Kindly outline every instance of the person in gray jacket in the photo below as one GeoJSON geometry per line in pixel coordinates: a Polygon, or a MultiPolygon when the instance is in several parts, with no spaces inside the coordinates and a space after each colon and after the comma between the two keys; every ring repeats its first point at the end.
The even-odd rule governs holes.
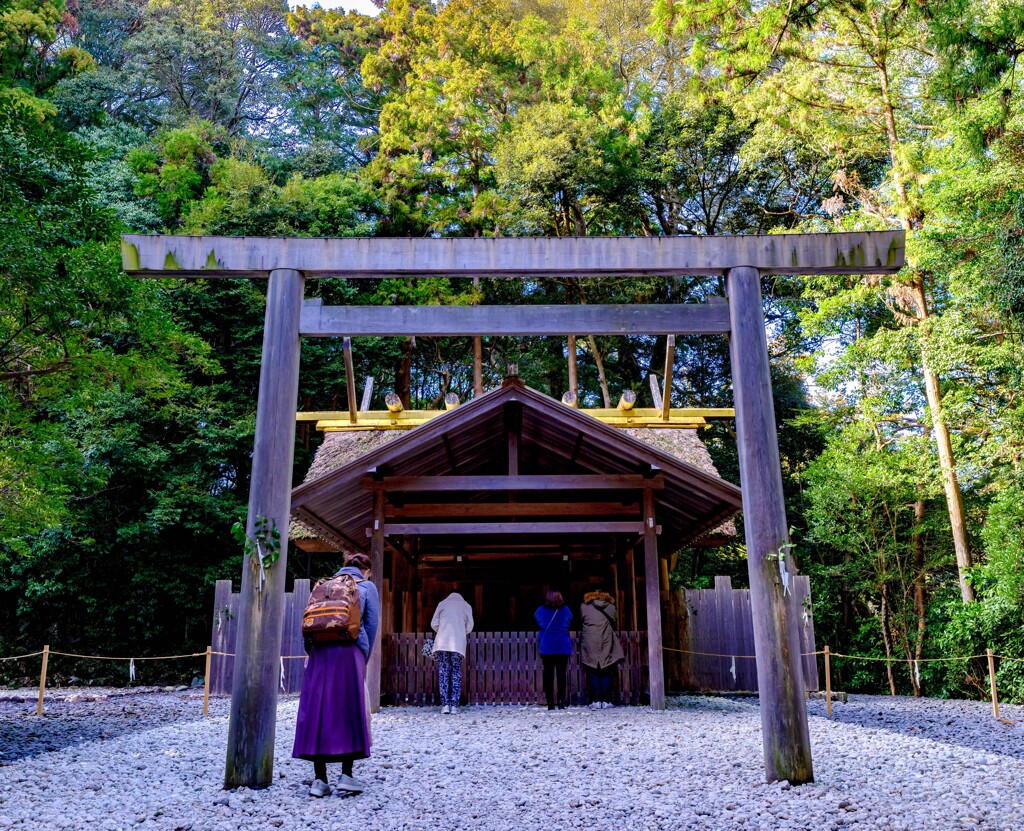
{"type": "Polygon", "coordinates": [[[616,629],[616,611],[613,599],[607,592],[597,591],[585,594],[581,610],[580,660],[586,671],[591,700],[590,709],[601,709],[614,706],[611,700],[612,683],[618,663],[624,659],[624,654],[616,629]]]}
{"type": "Polygon", "coordinates": [[[431,621],[431,627],[435,633],[433,655],[438,664],[440,693],[442,701],[442,714],[457,714],[461,694],[462,676],[462,664],[467,648],[467,636],[473,630],[474,622],[472,608],[459,593],[453,592],[438,605],[431,621]]]}

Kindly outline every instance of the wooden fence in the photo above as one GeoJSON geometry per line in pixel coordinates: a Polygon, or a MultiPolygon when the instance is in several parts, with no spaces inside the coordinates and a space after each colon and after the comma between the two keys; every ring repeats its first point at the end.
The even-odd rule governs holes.
{"type": "MultiPolygon", "coordinates": [[[[309,579],[295,579],[293,591],[285,594],[283,615],[281,652],[284,671],[283,692],[298,693],[301,688],[303,672],[303,661],[288,656],[305,656],[301,632],[301,620],[310,592],[309,579]]],[[[232,580],[218,580],[215,585],[213,627],[211,644],[214,653],[234,653],[237,635],[237,622],[240,594],[232,592],[232,580]]],[[[216,695],[227,695],[231,693],[234,664],[233,657],[214,654],[211,661],[211,673],[210,693],[216,695]]]]}
{"type": "MultiPolygon", "coordinates": [[[[714,590],[678,590],[669,593],[664,616],[664,656],[667,686],[670,691],[757,691],[757,678],[754,651],[749,590],[732,588],[728,577],[717,577],[714,590]]],[[[542,679],[536,632],[484,632],[470,634],[464,672],[463,697],[471,704],[535,704],[543,702],[542,679]]],[[[399,633],[384,636],[382,691],[385,703],[417,705],[438,704],[436,670],[433,660],[420,654],[426,633],[399,633]]],[[[282,636],[283,692],[297,693],[302,687],[303,660],[288,656],[304,656],[300,623],[310,589],[309,581],[296,579],[293,592],[286,594],[282,636]]],[[[634,704],[647,703],[648,688],[647,632],[618,632],[627,657],[619,668],[617,690],[620,702],[634,704]]],[[[236,645],[238,597],[229,580],[216,582],[212,642],[214,652],[233,653],[236,645]]],[[[808,577],[796,577],[792,587],[801,615],[802,652],[814,653],[815,646],[808,577]]],[[[222,695],[231,693],[233,658],[214,655],[211,665],[211,694],[222,695]]],[[[585,676],[575,650],[576,633],[572,633],[574,648],[568,667],[568,683],[573,701],[580,704],[585,698],[585,676]]],[[[807,690],[819,689],[816,657],[812,655],[803,658],[807,690]]]]}
{"type": "MultiPolygon", "coordinates": [[[[664,626],[665,666],[667,685],[670,690],[703,691],[754,691],[758,689],[755,661],[749,657],[755,655],[749,589],[732,589],[729,577],[716,577],[715,589],[699,590],[678,590],[671,592],[664,626]]],[[[808,690],[817,690],[819,686],[816,656],[807,654],[815,651],[814,629],[808,576],[798,576],[793,580],[792,591],[801,614],[801,651],[806,654],[803,659],[805,682],[808,690]]]]}
{"type": "MultiPolygon", "coordinates": [[[[541,660],[537,650],[537,632],[485,632],[469,634],[463,674],[463,700],[470,704],[503,704],[526,705],[544,703],[541,660]]],[[[434,660],[422,654],[423,644],[428,635],[424,633],[399,633],[386,638],[382,687],[387,703],[398,705],[440,705],[434,660]]],[[[635,704],[648,703],[648,669],[646,632],[618,632],[625,654],[625,660],[619,665],[617,695],[621,703],[635,704]]],[[[581,704],[586,702],[586,681],[576,648],[577,633],[572,632],[573,651],[568,664],[567,679],[571,702],[581,704]]]]}

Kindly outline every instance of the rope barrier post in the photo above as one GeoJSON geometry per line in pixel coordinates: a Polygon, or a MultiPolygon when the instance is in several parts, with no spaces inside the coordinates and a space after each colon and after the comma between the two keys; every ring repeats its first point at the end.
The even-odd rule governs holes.
{"type": "Polygon", "coordinates": [[[36,715],[42,715],[43,713],[45,686],[46,680],[50,645],[46,644],[43,648],[39,690],[36,715]]]}
{"type": "Polygon", "coordinates": [[[994,718],[998,719],[999,715],[995,668],[993,651],[990,647],[987,651],[987,656],[989,671],[992,706],[994,718]]]}
{"type": "Polygon", "coordinates": [[[205,662],[204,685],[203,712],[204,717],[208,715],[208,709],[210,685],[210,678],[212,654],[212,646],[206,647],[205,662]]]}
{"type": "Polygon", "coordinates": [[[831,719],[832,715],[831,671],[830,664],[830,650],[828,645],[824,645],[824,663],[825,673],[826,695],[826,705],[827,717],[831,719]]]}

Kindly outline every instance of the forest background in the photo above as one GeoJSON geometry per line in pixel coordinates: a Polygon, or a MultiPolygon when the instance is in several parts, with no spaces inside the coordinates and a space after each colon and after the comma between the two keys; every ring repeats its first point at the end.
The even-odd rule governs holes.
{"type": "MultiPolygon", "coordinates": [[[[893,665],[837,663],[840,689],[977,696],[986,670],[969,662],[913,664],[916,658],[996,652],[1024,658],[1024,410],[1020,406],[1024,312],[1024,91],[1015,67],[1024,44],[1024,7],[1006,0],[826,0],[819,2],[648,0],[387,0],[377,16],[298,8],[267,0],[0,0],[0,656],[54,644],[65,650],[103,654],[166,654],[205,648],[214,579],[238,577],[240,553],[229,532],[247,502],[265,286],[253,281],[132,280],[120,271],[120,232],[333,236],[691,235],[906,228],[909,264],[896,277],[766,277],[764,291],[787,504],[800,568],[813,579],[817,640],[844,652],[895,658],[893,665]]],[[[334,304],[693,302],[724,293],[721,278],[536,280],[319,281],[308,287],[334,304]]],[[[392,388],[412,407],[434,406],[449,390],[468,398],[472,384],[468,341],[357,339],[356,377],[374,376],[375,401],[392,388]]],[[[580,394],[592,406],[633,388],[649,404],[648,376],[663,367],[665,340],[637,336],[580,339],[580,394]]],[[[726,340],[680,338],[674,371],[673,406],[731,406],[726,340]]],[[[567,389],[566,344],[556,339],[484,339],[488,386],[514,362],[527,383],[557,397],[567,389]]],[[[304,344],[300,398],[303,410],[344,407],[346,380],[339,345],[317,341],[304,344]]],[[[680,551],[673,584],[701,588],[716,573],[746,582],[740,541],[721,549],[680,551]]],[[[723,476],[738,481],[734,433],[727,423],[702,433],[723,476]]],[[[1024,701],[1024,664],[1001,664],[1001,695],[1024,701]]],[[[320,437],[300,428],[294,478],[301,480],[320,437]]],[[[56,672],[103,679],[112,669],[80,662],[56,672]]],[[[29,669],[6,663],[3,679],[17,682],[29,669]]],[[[288,567],[304,576],[304,557],[288,567]]]]}

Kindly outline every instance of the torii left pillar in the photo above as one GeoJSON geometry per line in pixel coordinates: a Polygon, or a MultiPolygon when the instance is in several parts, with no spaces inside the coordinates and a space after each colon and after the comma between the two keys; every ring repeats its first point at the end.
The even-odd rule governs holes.
{"type": "Polygon", "coordinates": [[[276,269],[269,274],[250,491],[246,529],[252,539],[258,518],[264,516],[280,534],[280,559],[265,571],[263,583],[257,559],[249,556],[243,565],[224,787],[268,787],[273,779],[273,768],[277,702],[281,671],[280,661],[286,565],[300,358],[300,314],[303,297],[303,273],[290,269],[276,269]]]}

